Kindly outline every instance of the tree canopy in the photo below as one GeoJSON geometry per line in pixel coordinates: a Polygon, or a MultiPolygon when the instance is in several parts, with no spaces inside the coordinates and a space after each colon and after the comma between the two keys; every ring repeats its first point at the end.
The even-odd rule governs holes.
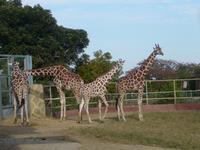
{"type": "Polygon", "coordinates": [[[41,67],[46,66],[52,64],[64,64],[64,63],[69,65],[74,64],[78,61],[79,54],[84,53],[84,48],[86,48],[89,42],[86,31],[81,29],[71,29],[63,27],[58,25],[55,19],[52,15],[50,10],[43,9],[39,4],[33,7],[29,6],[22,6],[21,0],[10,0],[8,1],[4,0],[0,0],[0,53],[2,54],[33,55],[33,63],[34,67],[41,67]]]}
{"type": "MultiPolygon", "coordinates": [[[[87,83],[94,81],[96,78],[100,76],[109,71],[116,62],[111,60],[112,59],[112,55],[108,52],[103,53],[101,50],[99,50],[94,52],[94,58],[92,59],[90,59],[89,55],[82,55],[81,59],[80,57],[81,62],[77,66],[76,70],[84,80],[87,83]]],[[[113,79],[114,81],[117,77],[122,71],[117,74],[116,75],[113,79]]]]}
{"type": "MultiPolygon", "coordinates": [[[[172,60],[170,60],[156,59],[151,68],[149,72],[146,77],[148,79],[155,79],[159,80],[170,79],[178,79],[195,78],[199,78],[200,76],[200,64],[190,63],[182,63],[172,60]]],[[[141,62],[137,65],[141,65],[143,63],[141,62]]],[[[134,68],[135,69],[138,67],[134,68]]]]}

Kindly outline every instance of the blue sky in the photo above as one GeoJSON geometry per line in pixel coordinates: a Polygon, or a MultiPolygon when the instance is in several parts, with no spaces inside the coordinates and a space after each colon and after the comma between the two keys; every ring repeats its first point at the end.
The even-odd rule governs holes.
{"type": "Polygon", "coordinates": [[[176,60],[176,61],[188,63],[200,63],[200,0],[102,0],[98,1],[92,0],[22,0],[22,4],[32,5],[40,4],[43,8],[51,10],[52,14],[56,19],[58,24],[68,28],[83,29],[87,31],[90,41],[89,45],[85,50],[87,54],[93,56],[93,52],[100,49],[104,52],[110,52],[112,55],[114,60],[121,58],[125,60],[124,71],[134,68],[138,63],[148,57],[148,56],[153,50],[154,43],[159,43],[164,52],[164,56],[158,56],[157,58],[176,60]]]}

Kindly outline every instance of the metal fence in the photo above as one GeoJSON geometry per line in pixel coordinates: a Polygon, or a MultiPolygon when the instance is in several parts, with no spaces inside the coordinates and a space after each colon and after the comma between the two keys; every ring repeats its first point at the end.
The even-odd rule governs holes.
{"type": "MultiPolygon", "coordinates": [[[[148,105],[149,104],[180,104],[185,103],[183,104],[192,103],[200,103],[200,78],[197,78],[193,79],[184,79],[162,80],[146,80],[145,83],[146,81],[143,97],[143,103],[148,105]]],[[[47,113],[51,116],[53,116],[55,112],[61,111],[60,110],[60,105],[59,101],[60,99],[58,94],[54,85],[45,85],[44,88],[45,94],[44,94],[46,106],[47,113]]],[[[126,93],[125,97],[124,98],[124,104],[127,105],[132,105],[137,104],[137,97],[138,93],[126,93]]],[[[66,104],[67,110],[77,108],[77,104],[75,98],[74,98],[69,91],[65,94],[71,96],[66,96],[66,104]]],[[[106,96],[108,101],[110,105],[114,105],[116,100],[115,100],[118,95],[118,93],[108,93],[106,96]]],[[[90,106],[96,107],[98,102],[97,98],[93,98],[90,102],[90,106]]]]}
{"type": "MultiPolygon", "coordinates": [[[[25,69],[32,69],[32,57],[28,55],[4,55],[0,54],[0,118],[6,117],[12,114],[13,108],[12,94],[11,81],[12,64],[14,61],[18,61],[20,64],[20,69],[24,70],[25,69]]],[[[29,77],[29,83],[32,83],[32,77],[29,77]]]]}

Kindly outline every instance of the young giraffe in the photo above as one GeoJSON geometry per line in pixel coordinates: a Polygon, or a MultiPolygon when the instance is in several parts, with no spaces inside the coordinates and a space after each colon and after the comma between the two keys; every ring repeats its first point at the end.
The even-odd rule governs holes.
{"type": "Polygon", "coordinates": [[[117,64],[113,66],[113,67],[110,71],[103,75],[99,77],[94,81],[90,83],[86,84],[84,84],[81,88],[81,95],[82,97],[81,102],[79,106],[79,122],[81,118],[82,109],[84,105],[88,118],[89,122],[91,123],[92,121],[90,117],[88,107],[89,109],[89,102],[91,97],[99,97],[102,99],[100,100],[99,101],[99,117],[100,121],[102,121],[101,112],[101,104],[102,106],[101,100],[103,101],[106,107],[105,110],[103,118],[104,119],[106,115],[108,110],[108,106],[109,106],[105,96],[107,92],[106,86],[108,82],[112,79],[113,75],[118,71],[119,71],[122,66],[124,62],[120,59],[117,63],[117,64]]]}
{"type": "Polygon", "coordinates": [[[60,120],[62,120],[66,118],[66,103],[64,89],[71,90],[73,91],[73,95],[74,94],[78,104],[79,104],[80,98],[80,89],[82,84],[84,83],[80,76],[76,74],[71,72],[62,65],[54,65],[56,66],[52,66],[43,68],[28,70],[26,71],[26,75],[41,76],[50,76],[54,77],[53,82],[54,83],[56,87],[60,97],[61,109],[60,120]]]}
{"type": "Polygon", "coordinates": [[[13,95],[14,113],[14,123],[18,122],[17,121],[17,104],[19,105],[18,109],[21,109],[21,123],[23,126],[24,122],[24,109],[25,111],[26,123],[29,124],[28,109],[28,102],[27,104],[29,88],[28,77],[24,74],[21,71],[19,67],[19,63],[18,62],[14,62],[13,64],[12,79],[11,81],[12,85],[13,95]]]}
{"type": "Polygon", "coordinates": [[[139,111],[138,109],[139,120],[141,121],[143,120],[142,105],[142,101],[143,93],[145,82],[145,76],[148,72],[155,59],[156,55],[163,55],[163,53],[160,47],[158,47],[160,46],[155,44],[155,46],[154,50],[150,55],[146,61],[136,70],[131,71],[126,75],[120,78],[117,82],[117,89],[119,93],[119,96],[117,100],[118,119],[120,120],[120,113],[121,111],[122,118],[125,122],[126,120],[124,115],[123,104],[123,99],[126,92],[126,91],[130,91],[137,90],[138,92],[138,103],[139,111]]]}

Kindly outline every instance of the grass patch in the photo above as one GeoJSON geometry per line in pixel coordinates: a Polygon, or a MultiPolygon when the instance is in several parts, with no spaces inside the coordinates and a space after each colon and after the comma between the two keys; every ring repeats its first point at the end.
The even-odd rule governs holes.
{"type": "Polygon", "coordinates": [[[97,138],[101,140],[126,144],[136,144],[152,146],[156,146],[168,148],[189,149],[200,149],[200,111],[187,111],[181,112],[152,112],[144,114],[145,120],[142,122],[138,121],[137,113],[127,117],[128,122],[118,122],[113,118],[105,121],[105,123],[100,123],[96,125],[90,126],[72,127],[70,130],[72,134],[79,135],[84,137],[93,138],[97,138]]]}

